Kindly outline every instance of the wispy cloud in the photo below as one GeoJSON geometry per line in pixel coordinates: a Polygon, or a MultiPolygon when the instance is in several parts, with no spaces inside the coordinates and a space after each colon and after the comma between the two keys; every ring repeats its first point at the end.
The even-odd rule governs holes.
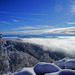
{"type": "Polygon", "coordinates": [[[20,22],[18,20],[14,19],[12,20],[15,22],[20,22]]]}
{"type": "Polygon", "coordinates": [[[11,23],[4,21],[0,21],[0,23],[7,24],[11,24],[11,23]]]}
{"type": "MultiPolygon", "coordinates": [[[[13,30],[13,32],[6,32],[6,34],[33,34],[37,35],[42,34],[59,34],[72,35],[74,34],[75,36],[75,27],[67,27],[65,28],[56,28],[50,29],[46,29],[36,30],[38,29],[34,30],[25,30],[19,31],[21,30],[16,31],[16,30],[17,29],[13,30]]],[[[32,27],[32,29],[33,29],[33,28],[32,27]]]]}
{"type": "Polygon", "coordinates": [[[35,20],[39,20],[40,22],[41,19],[32,18],[28,18],[18,17],[13,17],[15,18],[22,19],[26,19],[35,20]]]}
{"type": "Polygon", "coordinates": [[[34,15],[49,15],[47,14],[31,14],[34,15]]]}
{"type": "Polygon", "coordinates": [[[75,5],[74,2],[71,6],[71,11],[73,16],[75,13],[75,5]]]}
{"type": "Polygon", "coordinates": [[[36,34],[37,35],[45,33],[43,31],[45,30],[30,30],[28,31],[19,31],[7,32],[2,33],[5,34],[28,34],[26,35],[30,34],[34,34],[35,35],[36,34]]]}
{"type": "Polygon", "coordinates": [[[19,27],[12,30],[20,30],[31,29],[29,30],[33,29],[37,30],[38,29],[48,29],[49,27],[49,29],[54,27],[47,25],[37,25],[35,26],[27,26],[19,27]]]}
{"type": "Polygon", "coordinates": [[[19,30],[30,29],[34,29],[36,27],[27,26],[23,26],[25,27],[19,27],[12,30],[19,30]]]}
{"type": "Polygon", "coordinates": [[[72,5],[72,11],[75,12],[75,5],[72,5]]]}
{"type": "Polygon", "coordinates": [[[68,24],[75,24],[75,22],[65,22],[68,24]]]}
{"type": "Polygon", "coordinates": [[[0,12],[0,13],[9,14],[21,14],[32,15],[47,15],[49,14],[45,14],[35,13],[20,13],[8,12],[0,12]]]}
{"type": "Polygon", "coordinates": [[[73,4],[75,4],[75,0],[73,0],[69,1],[73,4]]]}
{"type": "Polygon", "coordinates": [[[58,28],[47,30],[46,29],[45,33],[49,33],[60,34],[68,34],[72,35],[70,34],[75,34],[75,27],[68,27],[64,28],[58,28]]]}

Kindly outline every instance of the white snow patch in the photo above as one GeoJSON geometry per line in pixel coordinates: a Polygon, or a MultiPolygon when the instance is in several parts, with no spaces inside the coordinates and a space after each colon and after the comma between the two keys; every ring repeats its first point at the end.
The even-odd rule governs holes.
{"type": "Polygon", "coordinates": [[[74,70],[70,70],[66,69],[55,73],[48,73],[44,75],[75,75],[75,71],[74,70]]]}
{"type": "Polygon", "coordinates": [[[34,71],[36,74],[37,75],[41,75],[47,73],[57,72],[61,70],[60,68],[55,65],[50,63],[40,62],[39,63],[35,65],[34,70],[34,71]]]}
{"type": "Polygon", "coordinates": [[[62,69],[66,68],[65,67],[65,62],[69,60],[69,58],[64,58],[64,59],[57,61],[56,61],[53,63],[62,69]]]}
{"type": "Polygon", "coordinates": [[[23,68],[19,70],[14,73],[15,75],[19,75],[21,73],[25,73],[23,74],[27,73],[30,73],[30,75],[35,75],[35,73],[33,69],[33,67],[27,67],[23,68]]]}
{"type": "Polygon", "coordinates": [[[75,71],[75,59],[69,59],[69,60],[65,62],[65,69],[74,69],[75,71]]]}

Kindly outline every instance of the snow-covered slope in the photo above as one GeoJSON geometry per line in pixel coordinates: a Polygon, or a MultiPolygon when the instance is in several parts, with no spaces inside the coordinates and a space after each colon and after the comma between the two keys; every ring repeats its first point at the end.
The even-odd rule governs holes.
{"type": "Polygon", "coordinates": [[[36,75],[33,69],[33,67],[25,67],[21,69],[16,71],[16,72],[13,73],[9,72],[6,74],[2,74],[5,75],[36,75]]]}
{"type": "Polygon", "coordinates": [[[68,69],[74,69],[75,71],[75,59],[69,59],[69,60],[65,62],[65,68],[68,69]]]}
{"type": "MultiPolygon", "coordinates": [[[[64,69],[60,69],[59,67],[54,64],[56,63],[51,63],[41,62],[37,63],[34,67],[29,67],[31,68],[27,67],[23,68],[13,73],[2,74],[5,75],[75,75],[75,69],[74,71],[75,65],[75,60],[73,59],[69,59],[65,58],[57,62],[59,63],[64,63],[64,69]],[[66,65],[67,63],[68,65],[66,65]],[[67,66],[67,70],[66,67],[67,66]],[[69,70],[68,68],[69,66],[69,70]],[[68,63],[69,63],[70,64],[68,64],[68,63]]],[[[60,64],[60,65],[61,65],[62,64],[60,64]]]]}
{"type": "Polygon", "coordinates": [[[65,70],[61,70],[61,71],[54,73],[48,73],[44,75],[75,75],[75,71],[74,70],[70,70],[66,69],[65,70]]]}
{"type": "Polygon", "coordinates": [[[44,74],[47,73],[57,72],[61,70],[60,69],[59,67],[55,65],[50,63],[40,62],[34,66],[34,72],[38,75],[44,74]]]}
{"type": "Polygon", "coordinates": [[[15,72],[14,75],[35,75],[35,73],[33,69],[33,67],[28,68],[24,67],[26,68],[23,68],[15,72]]]}
{"type": "Polygon", "coordinates": [[[65,63],[68,59],[69,58],[64,58],[64,59],[57,61],[54,62],[55,66],[56,65],[62,69],[66,68],[65,67],[65,63]]]}

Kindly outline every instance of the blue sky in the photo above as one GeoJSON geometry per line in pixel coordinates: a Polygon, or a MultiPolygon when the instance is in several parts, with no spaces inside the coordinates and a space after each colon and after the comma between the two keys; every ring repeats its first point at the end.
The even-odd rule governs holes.
{"type": "Polygon", "coordinates": [[[0,0],[0,32],[4,34],[37,34],[35,35],[42,34],[53,34],[51,33],[56,34],[71,34],[69,35],[75,34],[75,0],[0,0]]]}

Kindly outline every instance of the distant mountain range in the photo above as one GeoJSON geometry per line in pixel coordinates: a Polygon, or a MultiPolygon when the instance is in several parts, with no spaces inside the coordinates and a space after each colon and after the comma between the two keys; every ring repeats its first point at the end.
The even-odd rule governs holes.
{"type": "Polygon", "coordinates": [[[36,35],[38,34],[34,35],[30,35],[26,34],[28,35],[23,34],[25,35],[21,34],[16,34],[18,35],[14,34],[10,35],[12,34],[5,34],[7,35],[3,35],[3,37],[19,37],[23,38],[34,37],[50,37],[54,38],[58,36],[75,36],[73,33],[73,35],[67,34],[68,35],[64,34],[46,34],[36,35]]]}

